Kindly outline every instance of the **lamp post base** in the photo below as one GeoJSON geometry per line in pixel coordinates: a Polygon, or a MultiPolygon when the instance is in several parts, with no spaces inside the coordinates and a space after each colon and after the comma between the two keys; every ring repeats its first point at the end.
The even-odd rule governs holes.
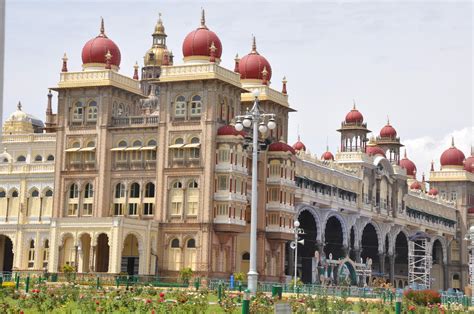
{"type": "Polygon", "coordinates": [[[257,290],[258,277],[258,273],[254,271],[250,271],[247,273],[248,277],[248,287],[249,291],[253,294],[256,294],[257,290]]]}

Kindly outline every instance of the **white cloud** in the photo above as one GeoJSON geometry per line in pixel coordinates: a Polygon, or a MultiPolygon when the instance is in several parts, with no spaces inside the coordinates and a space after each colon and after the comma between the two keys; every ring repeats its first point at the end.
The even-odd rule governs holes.
{"type": "Polygon", "coordinates": [[[407,151],[408,158],[412,160],[417,165],[418,173],[420,177],[423,172],[427,174],[429,173],[432,159],[435,165],[435,170],[438,170],[440,166],[440,157],[444,150],[450,147],[452,137],[454,137],[455,145],[458,149],[462,150],[467,157],[470,155],[471,145],[474,145],[473,141],[474,137],[474,127],[468,127],[451,132],[445,135],[441,138],[434,138],[428,136],[404,140],[403,143],[407,151]]]}

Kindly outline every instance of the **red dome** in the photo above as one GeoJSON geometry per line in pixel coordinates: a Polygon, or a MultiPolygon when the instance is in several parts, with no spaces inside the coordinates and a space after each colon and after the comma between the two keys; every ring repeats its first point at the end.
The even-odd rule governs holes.
{"type": "Polygon", "coordinates": [[[100,34],[96,37],[88,41],[84,46],[82,50],[82,60],[83,64],[88,64],[95,63],[106,64],[106,58],[105,56],[109,50],[111,56],[110,64],[119,67],[121,60],[121,54],[119,49],[117,45],[110,39],[105,35],[103,19],[101,25],[100,34]]]}
{"type": "Polygon", "coordinates": [[[302,151],[306,151],[306,148],[303,142],[300,141],[300,136],[298,136],[298,138],[297,142],[293,145],[293,149],[297,151],[304,150],[302,151]]]}
{"type": "Polygon", "coordinates": [[[474,155],[472,155],[466,159],[464,165],[464,170],[465,170],[469,172],[474,173],[474,155]]]}
{"type": "Polygon", "coordinates": [[[407,175],[412,176],[414,176],[416,172],[417,169],[415,164],[410,160],[408,159],[406,155],[406,151],[405,150],[405,155],[403,159],[400,160],[399,165],[401,167],[405,169],[406,169],[407,175]]]}
{"type": "Polygon", "coordinates": [[[222,46],[221,42],[219,38],[215,33],[208,29],[205,24],[204,9],[202,12],[201,26],[195,30],[189,33],[185,38],[183,42],[182,49],[184,57],[199,56],[210,56],[210,48],[213,42],[216,49],[215,54],[215,58],[220,58],[222,54],[222,46]]]}
{"type": "Polygon", "coordinates": [[[364,119],[362,114],[356,109],[355,104],[353,108],[346,116],[345,119],[346,124],[347,123],[363,123],[363,121],[364,119]]]}
{"type": "Polygon", "coordinates": [[[366,153],[371,156],[380,155],[381,155],[386,158],[385,153],[380,147],[376,146],[367,146],[366,149],[366,153]]]}
{"type": "Polygon", "coordinates": [[[415,190],[421,190],[421,185],[418,181],[414,181],[410,186],[410,189],[415,190]]]}
{"type": "Polygon", "coordinates": [[[463,152],[455,147],[454,144],[454,138],[452,141],[452,146],[443,152],[440,158],[441,167],[442,166],[463,166],[463,163],[465,159],[465,156],[463,152]]]}
{"type": "Polygon", "coordinates": [[[321,159],[327,161],[332,160],[333,162],[334,158],[333,154],[329,151],[328,150],[322,154],[321,159]]]}
{"type": "Polygon", "coordinates": [[[244,136],[246,135],[244,131],[237,131],[234,126],[230,125],[224,125],[218,129],[217,134],[219,136],[237,136],[239,135],[244,136]]]}
{"type": "Polygon", "coordinates": [[[267,59],[261,55],[257,52],[256,47],[255,36],[253,39],[253,43],[251,52],[242,58],[239,62],[239,72],[241,75],[241,79],[252,79],[263,80],[263,74],[264,68],[267,72],[266,81],[271,81],[272,71],[271,66],[267,59]]]}
{"type": "Polygon", "coordinates": [[[428,193],[430,195],[434,196],[438,195],[438,190],[435,188],[431,188],[428,193]]]}
{"type": "Polygon", "coordinates": [[[277,151],[284,152],[290,152],[293,154],[295,154],[296,153],[294,149],[292,147],[285,143],[280,141],[281,142],[275,142],[270,144],[268,148],[269,151],[279,152],[277,151]]]}
{"type": "Polygon", "coordinates": [[[387,138],[396,138],[397,134],[396,130],[388,123],[381,129],[380,133],[380,137],[387,138]]]}

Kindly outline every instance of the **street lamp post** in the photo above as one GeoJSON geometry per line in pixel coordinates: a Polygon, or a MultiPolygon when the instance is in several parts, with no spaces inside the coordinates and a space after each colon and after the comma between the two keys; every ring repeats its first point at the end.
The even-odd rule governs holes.
{"type": "Polygon", "coordinates": [[[269,128],[271,130],[276,127],[274,116],[276,115],[265,113],[260,111],[258,98],[259,94],[257,89],[253,93],[255,97],[253,106],[251,110],[247,111],[245,115],[236,116],[236,122],[235,129],[238,131],[242,131],[243,129],[252,127],[253,131],[252,144],[252,187],[251,210],[250,243],[250,262],[248,276],[248,288],[252,294],[256,293],[257,289],[258,276],[257,267],[257,223],[258,215],[257,211],[258,201],[257,188],[258,166],[258,158],[259,142],[258,144],[259,132],[265,134],[269,128]]]}
{"type": "Polygon", "coordinates": [[[294,249],[295,250],[294,263],[294,291],[296,294],[297,284],[297,261],[298,247],[298,243],[304,245],[304,239],[300,240],[299,239],[299,235],[305,234],[304,233],[303,229],[299,228],[300,224],[298,220],[295,220],[294,225],[294,232],[295,240],[291,242],[290,247],[294,249]]]}

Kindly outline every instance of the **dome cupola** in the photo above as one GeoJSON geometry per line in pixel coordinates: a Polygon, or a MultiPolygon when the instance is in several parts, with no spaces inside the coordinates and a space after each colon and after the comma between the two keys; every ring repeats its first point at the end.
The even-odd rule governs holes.
{"type": "Polygon", "coordinates": [[[293,154],[295,154],[296,153],[294,149],[289,145],[282,141],[277,141],[279,142],[274,142],[269,145],[268,150],[268,151],[273,152],[289,152],[293,154]]]}
{"type": "Polygon", "coordinates": [[[239,60],[239,72],[241,75],[241,79],[247,81],[254,81],[259,84],[271,81],[272,73],[272,69],[270,64],[266,58],[257,52],[255,35],[253,39],[251,52],[239,60]]]}
{"type": "Polygon", "coordinates": [[[400,160],[399,165],[400,167],[405,169],[407,173],[408,176],[415,176],[416,172],[417,169],[415,164],[409,159],[407,158],[407,154],[405,149],[404,158],[400,160]]]}
{"type": "Polygon", "coordinates": [[[410,186],[410,189],[413,190],[421,190],[422,186],[421,186],[420,182],[415,180],[410,186]]]}
{"type": "Polygon", "coordinates": [[[454,136],[452,139],[451,147],[444,151],[440,157],[441,169],[446,168],[462,168],[464,165],[465,156],[463,152],[455,147],[454,142],[454,136]]]}
{"type": "Polygon", "coordinates": [[[88,41],[84,46],[82,50],[82,56],[83,68],[85,71],[94,70],[101,70],[105,68],[107,63],[111,63],[110,64],[111,69],[117,71],[119,68],[121,60],[121,54],[119,49],[117,45],[110,39],[106,36],[105,31],[104,25],[104,21],[102,18],[100,32],[98,36],[88,41]],[[108,61],[106,55],[110,55],[108,61]]]}
{"type": "Polygon", "coordinates": [[[163,61],[166,53],[169,59],[169,54],[166,48],[166,38],[167,36],[165,32],[165,28],[162,21],[161,13],[159,13],[159,17],[152,35],[153,39],[153,43],[151,48],[147,51],[144,57],[144,67],[153,66],[159,66],[163,65],[163,61]]]}
{"type": "Polygon", "coordinates": [[[355,124],[362,124],[364,120],[363,116],[356,108],[356,106],[354,102],[353,109],[346,115],[345,120],[346,123],[355,124]]]}
{"type": "Polygon", "coordinates": [[[209,62],[211,55],[211,46],[214,46],[215,49],[213,53],[217,63],[219,64],[222,53],[222,46],[221,42],[219,38],[215,33],[208,29],[205,23],[205,12],[206,11],[202,10],[201,25],[195,30],[189,33],[185,38],[183,42],[182,49],[185,62],[209,62]]]}
{"type": "Polygon", "coordinates": [[[464,165],[464,170],[468,171],[469,172],[474,173],[474,146],[472,146],[471,149],[471,156],[470,156],[465,160],[464,165]]]}
{"type": "Polygon", "coordinates": [[[321,160],[328,161],[334,161],[334,155],[329,151],[329,147],[327,145],[326,150],[323,154],[322,153],[321,160]]]}
{"type": "Polygon", "coordinates": [[[397,132],[393,126],[391,126],[389,121],[387,118],[387,124],[381,129],[380,133],[380,137],[383,138],[396,138],[397,136],[397,132]]]}
{"type": "Polygon", "coordinates": [[[299,134],[298,137],[297,142],[293,145],[293,149],[297,151],[306,151],[306,148],[303,142],[301,142],[299,134]]]}

